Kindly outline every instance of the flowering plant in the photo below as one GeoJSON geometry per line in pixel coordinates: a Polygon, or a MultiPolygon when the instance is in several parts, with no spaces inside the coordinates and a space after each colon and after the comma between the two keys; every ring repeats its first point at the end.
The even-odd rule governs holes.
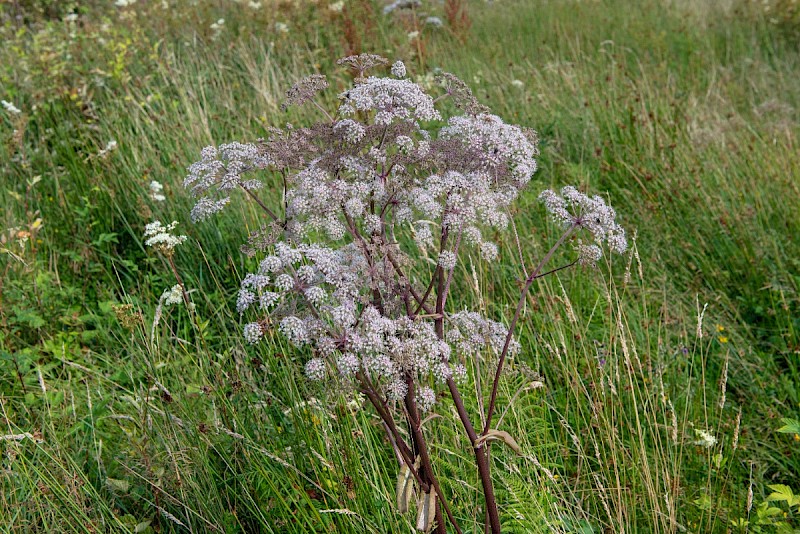
{"type": "Polygon", "coordinates": [[[508,326],[471,311],[449,312],[447,301],[460,254],[466,249],[476,250],[487,262],[498,259],[498,245],[488,236],[510,224],[509,209],[537,169],[537,138],[534,131],[507,124],[478,103],[464,83],[450,74],[441,75],[442,94],[434,98],[406,77],[406,68],[400,61],[391,65],[391,77],[368,76],[366,71],[389,64],[379,56],[363,54],[339,61],[356,72],[354,86],[339,94],[339,106],[330,113],[314,97],[329,86],[325,76],[315,75],[302,80],[288,91],[286,105],[312,104],[322,113],[322,120],[310,127],[275,129],[258,143],[233,143],[203,149],[201,160],[190,166],[185,185],[197,200],[190,216],[199,222],[225,208],[236,190],[261,208],[269,222],[251,236],[245,252],[264,255],[257,271],[243,278],[237,301],[238,312],[255,318],[244,326],[244,338],[257,344],[273,325],[293,344],[312,352],[304,370],[309,380],[330,381],[364,395],[378,413],[402,463],[397,491],[398,510],[407,511],[412,497],[417,496],[417,529],[446,531],[445,515],[456,532],[461,532],[435,475],[420,415],[435,408],[438,390],[449,392],[473,449],[485,497],[487,522],[493,534],[501,530],[490,474],[487,441],[504,434],[491,428],[499,379],[507,356],[521,349],[512,336],[527,292],[557,248],[582,229],[594,237],[595,245],[577,241],[577,260],[552,272],[578,263],[591,264],[601,258],[603,240],[617,253],[626,248],[624,232],[615,222],[615,212],[599,197],[589,198],[572,187],[542,193],[541,199],[551,215],[565,226],[563,235],[526,279],[518,307],[508,326]],[[466,359],[488,351],[499,356],[483,428],[474,427],[460,394],[459,383],[467,376],[466,359]],[[274,209],[258,196],[265,179],[280,180],[283,190],[283,205],[274,209]],[[462,113],[443,121],[435,105],[448,96],[462,113]],[[397,428],[406,423],[411,438],[405,438],[397,428]]]}

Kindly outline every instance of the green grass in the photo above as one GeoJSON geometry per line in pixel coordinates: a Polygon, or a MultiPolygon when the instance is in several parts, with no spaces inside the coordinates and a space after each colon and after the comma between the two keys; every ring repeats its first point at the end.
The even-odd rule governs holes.
{"type": "MultiPolygon", "coordinates": [[[[187,215],[192,203],[180,186],[186,169],[206,144],[259,138],[269,125],[314,120],[313,110],[279,111],[283,90],[309,72],[328,72],[344,51],[341,18],[325,10],[289,6],[249,14],[233,3],[204,2],[199,8],[176,8],[166,17],[157,5],[130,8],[125,18],[109,7],[83,8],[79,25],[31,17],[27,29],[8,20],[14,8],[1,6],[0,96],[26,111],[22,120],[0,111],[0,219],[6,253],[0,255],[0,412],[4,435],[30,433],[35,439],[1,440],[0,522],[14,532],[192,531],[251,532],[408,532],[414,519],[394,512],[396,464],[376,416],[302,379],[305,357],[276,337],[256,348],[244,345],[234,304],[239,277],[254,264],[238,248],[261,221],[244,202],[213,221],[192,226],[187,215]],[[175,283],[166,262],[142,247],[143,227],[154,218],[177,220],[192,244],[177,249],[175,261],[197,307],[198,331],[183,308],[166,309],[151,339],[151,326],[161,292],[175,283]],[[164,182],[168,202],[150,202],[146,186],[152,178],[164,182]],[[126,329],[111,307],[132,304],[132,326],[126,329]],[[207,26],[222,17],[228,26],[216,41],[207,26]],[[95,155],[113,138],[119,147],[103,159],[95,155]],[[274,34],[274,21],[289,22],[289,35],[274,34]],[[21,230],[33,236],[20,247],[21,230]]],[[[740,532],[800,528],[797,511],[776,502],[773,518],[757,508],[779,483],[800,491],[800,446],[794,436],[777,432],[783,418],[800,418],[800,152],[798,148],[800,55],[791,34],[748,9],[704,11],[671,2],[521,2],[471,3],[472,27],[464,42],[446,32],[425,32],[425,56],[415,56],[401,24],[359,15],[369,3],[352,2],[364,49],[407,60],[412,76],[438,67],[459,75],[500,117],[538,130],[541,140],[540,169],[517,210],[516,225],[527,262],[542,256],[555,233],[534,198],[541,188],[573,183],[605,195],[636,238],[634,253],[596,272],[573,272],[541,282],[531,295],[519,332],[523,348],[502,380],[498,416],[522,447],[522,456],[494,445],[492,469],[506,532],[740,532]],[[696,446],[697,430],[710,430],[719,441],[712,449],[696,446]],[[697,336],[698,316],[706,303],[703,338],[697,336]],[[541,375],[545,389],[525,389],[541,375]],[[723,407],[720,380],[727,368],[723,407]]],[[[436,469],[464,531],[482,532],[481,493],[467,442],[446,399],[437,418],[428,423],[436,469]]],[[[512,232],[500,237],[503,262],[467,261],[450,308],[482,308],[495,319],[507,318],[517,299],[519,271],[512,232]]],[[[466,392],[487,375],[488,360],[475,362],[466,392]]],[[[333,86],[344,86],[344,73],[336,73],[333,86]]],[[[474,398],[467,407],[478,420],[474,398]]]]}

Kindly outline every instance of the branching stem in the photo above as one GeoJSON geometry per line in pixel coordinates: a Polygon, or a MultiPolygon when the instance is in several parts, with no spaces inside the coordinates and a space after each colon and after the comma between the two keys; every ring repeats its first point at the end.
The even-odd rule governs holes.
{"type": "Polygon", "coordinates": [[[517,323],[521,315],[522,309],[526,300],[526,296],[531,285],[537,279],[575,264],[570,264],[546,273],[540,274],[544,266],[551,258],[558,248],[562,245],[575,229],[578,225],[574,224],[569,227],[555,244],[542,259],[526,280],[523,288],[513,317],[511,321],[502,351],[500,355],[491,393],[490,400],[486,415],[486,420],[482,434],[485,435],[490,430],[492,418],[495,407],[497,392],[499,386],[499,382],[503,367],[517,323]]]}

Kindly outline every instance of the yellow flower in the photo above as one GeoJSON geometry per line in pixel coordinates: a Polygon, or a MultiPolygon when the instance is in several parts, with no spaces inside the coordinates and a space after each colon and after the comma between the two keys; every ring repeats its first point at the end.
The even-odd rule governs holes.
{"type": "Polygon", "coordinates": [[[728,343],[728,338],[724,336],[721,336],[717,339],[719,339],[719,342],[723,344],[728,343]]]}
{"type": "Polygon", "coordinates": [[[723,332],[725,329],[725,327],[721,325],[717,324],[716,327],[717,332],[723,332]]]}

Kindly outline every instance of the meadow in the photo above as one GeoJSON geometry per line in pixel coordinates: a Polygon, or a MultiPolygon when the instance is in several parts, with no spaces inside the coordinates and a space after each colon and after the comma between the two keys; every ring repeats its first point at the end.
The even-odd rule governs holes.
{"type": "MultiPolygon", "coordinates": [[[[0,523],[10,532],[413,532],[416,518],[395,512],[398,463],[374,413],[303,377],[306,355],[276,334],[255,347],[245,342],[236,302],[239,282],[258,262],[239,248],[265,222],[252,205],[237,203],[212,221],[190,222],[192,200],[181,184],[204,146],[266,137],[270,126],[315,121],[313,108],[280,109],[286,90],[305,75],[324,72],[333,87],[327,99],[352,80],[335,60],[350,53],[371,52],[406,62],[411,79],[435,89],[434,72],[449,71],[466,81],[480,101],[509,123],[535,128],[540,138],[539,170],[514,210],[515,231],[499,232],[500,261],[465,255],[449,309],[476,309],[507,323],[519,294],[518,256],[540,258],[559,231],[536,200],[539,190],[573,184],[610,200],[629,235],[630,250],[593,270],[566,271],[534,283],[516,333],[523,349],[509,361],[499,389],[498,415],[521,451],[494,445],[491,469],[504,532],[798,532],[800,523],[800,7],[793,1],[504,0],[466,2],[467,20],[446,12],[451,3],[425,2],[412,17],[371,0],[71,1],[0,1],[0,403],[0,523]],[[177,232],[189,236],[170,258],[194,306],[165,305],[161,294],[177,282],[170,262],[144,245],[145,226],[155,219],[178,222],[177,232]]],[[[435,468],[463,532],[484,532],[481,486],[451,401],[442,397],[438,417],[427,422],[435,468]]],[[[479,386],[490,356],[471,367],[466,391],[479,386]]],[[[477,419],[480,407],[474,397],[466,407],[477,419]]],[[[282,201],[277,184],[268,201],[282,201]]]]}

